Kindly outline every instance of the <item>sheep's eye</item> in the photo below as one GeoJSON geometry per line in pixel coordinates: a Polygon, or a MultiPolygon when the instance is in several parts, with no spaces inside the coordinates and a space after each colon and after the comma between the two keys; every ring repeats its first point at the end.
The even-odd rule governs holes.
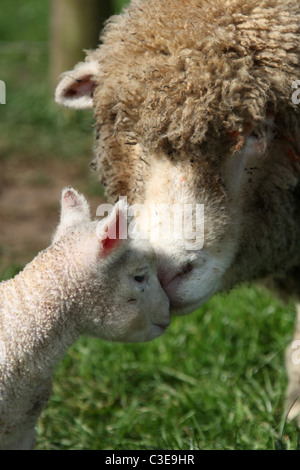
{"type": "Polygon", "coordinates": [[[145,277],[145,275],[138,275],[134,277],[134,280],[139,283],[142,283],[144,281],[145,277]]]}
{"type": "Polygon", "coordinates": [[[249,134],[249,138],[250,137],[254,138],[259,139],[259,135],[258,132],[254,131],[253,131],[249,134]]]}

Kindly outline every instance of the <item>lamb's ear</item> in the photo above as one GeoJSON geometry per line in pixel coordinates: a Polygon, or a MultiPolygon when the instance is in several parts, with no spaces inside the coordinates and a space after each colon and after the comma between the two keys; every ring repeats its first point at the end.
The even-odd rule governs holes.
{"type": "Polygon", "coordinates": [[[55,91],[55,98],[56,102],[64,106],[75,109],[91,109],[93,106],[93,95],[96,84],[96,79],[99,69],[99,65],[97,61],[93,60],[86,60],[88,61],[78,63],[73,70],[64,73],[55,91]]]}
{"type": "Polygon", "coordinates": [[[100,244],[100,256],[105,256],[111,252],[115,248],[121,244],[123,240],[127,239],[128,220],[127,215],[128,206],[124,201],[120,200],[113,208],[109,215],[105,219],[98,223],[97,228],[97,237],[100,244]]]}
{"type": "Polygon", "coordinates": [[[58,226],[52,239],[52,243],[56,242],[61,238],[71,229],[82,224],[89,222],[91,219],[89,206],[86,200],[83,195],[79,194],[76,190],[71,187],[67,187],[62,191],[61,202],[61,212],[60,221],[58,226]]]}

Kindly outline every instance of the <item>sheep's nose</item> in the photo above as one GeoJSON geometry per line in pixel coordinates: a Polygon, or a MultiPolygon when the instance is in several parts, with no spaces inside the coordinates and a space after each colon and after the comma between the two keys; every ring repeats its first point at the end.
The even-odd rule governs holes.
{"type": "Polygon", "coordinates": [[[161,267],[158,272],[158,277],[162,287],[170,299],[171,299],[181,281],[182,281],[193,271],[193,267],[192,263],[185,263],[180,269],[173,267],[161,267]]]}

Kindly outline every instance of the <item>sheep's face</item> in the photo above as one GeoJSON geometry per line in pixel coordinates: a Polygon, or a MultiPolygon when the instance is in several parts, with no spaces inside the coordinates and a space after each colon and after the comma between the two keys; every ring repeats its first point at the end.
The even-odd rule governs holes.
{"type": "Polygon", "coordinates": [[[300,261],[295,255],[300,234],[294,220],[300,217],[296,202],[299,197],[299,152],[295,136],[287,137],[278,116],[266,115],[264,123],[258,129],[245,125],[244,135],[223,131],[223,139],[207,147],[188,144],[178,149],[162,145],[154,151],[141,137],[139,142],[129,142],[127,132],[114,134],[114,123],[105,123],[98,127],[95,166],[106,189],[109,202],[116,202],[119,196],[126,196],[129,204],[139,204],[137,222],[147,235],[157,255],[159,280],[170,301],[171,314],[184,314],[194,311],[218,291],[226,290],[241,282],[262,278],[292,267],[300,261]],[[172,214],[179,210],[182,215],[189,204],[192,208],[191,225],[179,235],[177,221],[172,221],[172,214]],[[197,205],[203,209],[197,222],[197,205]],[[171,220],[166,227],[166,214],[171,215],[171,220]],[[156,218],[149,220],[151,211],[156,213],[156,218]],[[198,234],[190,239],[189,235],[191,231],[198,234]],[[157,210],[154,205],[163,207],[157,210]]]}
{"type": "Polygon", "coordinates": [[[192,311],[202,304],[223,287],[223,277],[233,260],[236,250],[237,227],[231,215],[231,210],[220,174],[207,165],[203,173],[195,173],[193,163],[185,161],[181,163],[172,161],[166,156],[155,156],[151,157],[151,170],[146,181],[143,204],[136,206],[136,220],[141,230],[147,230],[148,238],[157,254],[159,279],[170,300],[172,314],[184,314],[192,311]]]}
{"type": "Polygon", "coordinates": [[[104,132],[99,141],[102,155],[110,155],[109,165],[99,154],[98,165],[110,200],[115,201],[119,195],[126,195],[130,204],[137,204],[137,222],[142,230],[146,230],[150,241],[157,254],[159,279],[170,300],[170,306],[172,314],[184,314],[195,310],[217,292],[231,288],[238,283],[266,276],[286,265],[286,252],[296,251],[298,233],[292,222],[297,217],[294,196],[298,183],[295,171],[299,166],[296,147],[277,130],[274,116],[268,114],[259,135],[254,127],[246,130],[242,143],[235,141],[241,136],[229,135],[224,138],[224,147],[216,144],[214,153],[196,146],[188,146],[180,150],[153,152],[140,143],[127,147],[120,135],[118,140],[104,132]],[[187,227],[184,220],[180,232],[176,218],[179,213],[185,214],[185,208],[192,208],[192,215],[187,214],[187,227]],[[288,226],[289,237],[283,238],[280,234],[285,233],[288,226]],[[122,160],[124,171],[116,171],[122,160]],[[157,217],[148,218],[153,212],[157,217]]]}
{"type": "Polygon", "coordinates": [[[256,7],[256,2],[244,2],[238,14],[236,2],[215,2],[207,9],[207,1],[132,2],[128,10],[118,17],[114,17],[106,28],[101,46],[64,76],[56,91],[56,100],[66,106],[79,109],[95,108],[95,158],[92,164],[104,186],[110,202],[116,202],[120,196],[127,196],[129,204],[141,204],[139,222],[149,238],[157,254],[159,279],[170,300],[172,312],[179,313],[191,312],[219,290],[230,288],[240,282],[254,279],[288,269],[299,263],[299,214],[299,124],[299,109],[292,102],[292,83],[295,78],[297,47],[289,44],[299,44],[297,28],[288,42],[282,39],[281,32],[274,36],[273,25],[284,24],[288,15],[283,1],[282,10],[266,6],[265,19],[271,23],[265,28],[256,28],[263,14],[256,7]],[[178,221],[170,222],[166,229],[164,222],[176,203],[182,213],[185,205],[190,204],[194,210],[191,227],[197,228],[196,205],[204,205],[204,211],[199,219],[200,234],[194,241],[189,238],[190,228],[178,235],[178,221]],[[156,211],[154,222],[147,223],[148,214],[154,204],[166,205],[168,210],[156,211]],[[157,228],[161,228],[162,236],[157,236],[157,228]]]}

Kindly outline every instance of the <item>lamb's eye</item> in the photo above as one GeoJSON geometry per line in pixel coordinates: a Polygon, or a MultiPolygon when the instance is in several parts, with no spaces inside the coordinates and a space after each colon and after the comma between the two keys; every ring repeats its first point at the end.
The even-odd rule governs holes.
{"type": "Polygon", "coordinates": [[[144,281],[145,277],[145,275],[138,275],[134,277],[134,280],[139,283],[142,283],[144,281]]]}

